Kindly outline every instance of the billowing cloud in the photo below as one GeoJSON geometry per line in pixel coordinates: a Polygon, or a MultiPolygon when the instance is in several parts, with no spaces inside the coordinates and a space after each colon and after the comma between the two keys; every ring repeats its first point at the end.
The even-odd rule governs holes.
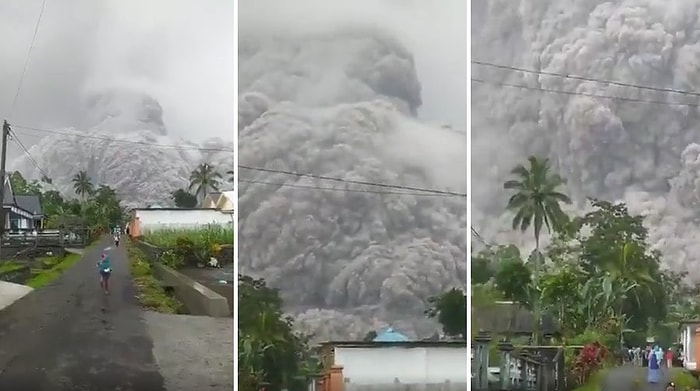
{"type": "MultiPolygon", "coordinates": [[[[520,240],[507,229],[508,215],[504,213],[505,195],[501,187],[510,167],[532,153],[550,157],[559,172],[569,180],[568,190],[581,207],[586,195],[627,201],[632,212],[646,214],[654,246],[663,252],[665,262],[673,268],[691,271],[693,280],[700,281],[700,275],[689,266],[697,260],[697,159],[699,138],[697,97],[558,77],[492,69],[486,66],[474,65],[473,75],[480,79],[526,86],[532,89],[513,88],[487,84],[473,83],[473,185],[475,189],[475,223],[490,240],[520,240]],[[691,104],[691,106],[643,103],[578,95],[566,95],[540,92],[535,89],[572,91],[577,93],[691,104]]],[[[473,57],[477,60],[555,73],[682,90],[698,90],[700,79],[696,64],[700,53],[699,19],[700,1],[663,2],[654,0],[578,1],[567,3],[552,1],[528,1],[516,3],[498,0],[474,2],[473,57]]]]}
{"type": "MultiPolygon", "coordinates": [[[[234,41],[233,2],[210,1],[194,2],[184,0],[139,2],[110,0],[104,1],[71,0],[61,3],[47,2],[18,99],[12,105],[42,2],[11,0],[0,3],[0,49],[4,53],[0,76],[0,115],[9,119],[19,139],[30,149],[32,156],[66,194],[71,195],[70,177],[79,170],[88,170],[94,181],[114,186],[129,203],[135,204],[168,202],[168,192],[187,183],[190,170],[201,161],[219,165],[222,172],[233,168],[232,152],[212,154],[204,151],[151,147],[147,143],[201,147],[205,144],[232,150],[234,131],[234,41]],[[28,129],[23,126],[61,132],[49,133],[28,129]],[[142,142],[138,144],[108,141],[111,139],[142,142]]],[[[42,175],[18,147],[10,144],[10,167],[37,179],[42,175]]]]}
{"type": "MultiPolygon", "coordinates": [[[[251,166],[316,174],[355,180],[466,192],[466,132],[433,123],[440,119],[465,118],[463,106],[458,112],[450,105],[438,109],[458,89],[448,90],[424,112],[422,108],[435,94],[425,95],[424,90],[441,85],[458,85],[464,82],[466,70],[436,75],[430,67],[421,68],[421,63],[438,63],[438,59],[426,60],[418,42],[411,41],[411,34],[426,33],[421,41],[447,39],[443,31],[428,32],[426,24],[415,18],[416,9],[428,10],[417,3],[404,5],[393,2],[358,3],[349,8],[339,2],[274,2],[285,12],[264,13],[273,2],[264,1],[241,6],[241,43],[239,49],[239,163],[251,166]],[[385,18],[382,29],[371,23],[385,18]],[[309,15],[303,24],[295,16],[309,15]]],[[[431,335],[437,327],[423,316],[426,299],[451,287],[466,285],[466,202],[465,198],[401,194],[376,194],[381,191],[395,193],[400,191],[241,169],[240,178],[258,183],[241,182],[239,198],[239,264],[242,272],[264,277],[275,287],[280,288],[289,312],[296,315],[300,329],[316,333],[317,338],[362,338],[365,333],[389,322],[409,335],[431,335]],[[336,188],[337,192],[307,187],[336,188]]]]}

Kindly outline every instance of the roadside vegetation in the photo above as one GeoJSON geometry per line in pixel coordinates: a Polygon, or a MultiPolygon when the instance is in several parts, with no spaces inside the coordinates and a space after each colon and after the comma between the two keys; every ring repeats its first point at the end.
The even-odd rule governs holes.
{"type": "Polygon", "coordinates": [[[61,258],[55,257],[43,257],[37,259],[37,264],[41,267],[31,270],[32,277],[23,284],[36,289],[37,289],[49,284],[59,277],[66,270],[72,266],[81,259],[81,255],[78,254],[66,253],[65,257],[61,258]]]}
{"type": "MultiPolygon", "coordinates": [[[[472,331],[489,330],[496,334],[484,313],[498,313],[499,301],[514,302],[534,317],[533,343],[539,343],[542,335],[539,329],[544,315],[558,323],[561,337],[551,343],[555,345],[580,347],[566,354],[567,375],[583,390],[596,389],[605,369],[620,365],[620,344],[643,348],[652,337],[657,345],[668,348],[678,341],[678,322],[696,318],[700,312],[697,287],[688,286],[684,281],[686,275],[662,267],[662,254],[650,246],[644,216],[631,213],[624,202],[589,199],[587,213],[577,214],[567,213],[562,205],[573,203],[565,193],[566,181],[556,173],[548,160],[532,156],[525,164],[512,168],[512,179],[504,183],[504,190],[509,198],[505,208],[512,213],[512,229],[527,234],[533,239],[535,249],[529,254],[523,254],[516,245],[509,243],[486,243],[473,228],[476,249],[471,258],[472,331]],[[542,239],[546,233],[549,238],[546,244],[542,239]]],[[[687,378],[687,372],[674,370],[678,385],[687,378]]],[[[505,335],[492,335],[494,342],[505,335]]]]}
{"type": "Polygon", "coordinates": [[[125,214],[114,189],[108,186],[94,184],[85,171],[78,172],[72,179],[73,187],[76,197],[72,199],[65,198],[60,192],[51,189],[52,179],[44,177],[41,181],[27,181],[18,170],[9,174],[13,190],[17,195],[38,195],[40,199],[43,213],[45,217],[44,229],[60,229],[82,235],[87,235],[86,240],[89,242],[110,231],[111,226],[123,225],[125,214]]]}
{"type": "Polygon", "coordinates": [[[225,246],[233,244],[233,229],[216,225],[210,225],[199,229],[161,230],[145,233],[140,240],[165,250],[159,259],[164,265],[177,269],[187,266],[207,265],[211,258],[220,259],[221,251],[225,246]]]}
{"type": "Polygon", "coordinates": [[[9,273],[23,268],[27,266],[15,261],[3,261],[0,265],[0,274],[9,273]]]}
{"type": "Polygon", "coordinates": [[[132,279],[137,292],[137,298],[143,308],[157,312],[171,314],[181,313],[183,308],[182,304],[164,289],[157,278],[153,275],[153,271],[144,253],[129,240],[124,240],[124,246],[126,247],[129,261],[129,268],[132,279]]]}

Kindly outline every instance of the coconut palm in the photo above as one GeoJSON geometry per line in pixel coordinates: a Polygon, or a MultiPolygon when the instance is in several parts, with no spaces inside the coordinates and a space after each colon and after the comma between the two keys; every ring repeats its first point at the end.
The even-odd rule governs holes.
{"type": "Polygon", "coordinates": [[[561,229],[567,221],[567,217],[561,208],[560,203],[571,204],[570,197],[556,190],[567,182],[557,174],[552,172],[548,159],[543,159],[532,156],[528,158],[529,166],[519,165],[513,168],[511,172],[516,178],[505,182],[504,189],[516,191],[510,198],[507,205],[507,209],[515,213],[512,222],[513,229],[518,229],[525,232],[532,224],[536,247],[538,250],[540,235],[544,225],[550,233],[561,229]]]}
{"type": "MultiPolygon", "coordinates": [[[[557,174],[551,171],[548,159],[531,156],[528,159],[528,167],[519,164],[510,171],[516,178],[504,182],[504,189],[516,191],[508,200],[507,209],[515,213],[512,222],[512,227],[524,232],[532,226],[535,240],[535,250],[532,258],[534,262],[533,281],[537,284],[540,266],[543,262],[539,249],[541,231],[544,226],[550,232],[560,230],[566,223],[568,218],[561,208],[560,203],[571,203],[570,197],[558,191],[558,187],[565,185],[565,180],[557,174]]],[[[539,325],[541,321],[541,301],[538,297],[533,302],[533,311],[536,319],[534,340],[539,341],[539,325]]]]}
{"type": "Polygon", "coordinates": [[[191,173],[189,189],[190,191],[195,190],[194,193],[200,201],[205,197],[208,192],[218,190],[222,177],[220,173],[216,171],[214,167],[206,163],[202,163],[191,173]]]}
{"type": "Polygon", "coordinates": [[[86,196],[91,194],[94,190],[94,186],[88,176],[86,171],[81,171],[74,175],[72,179],[74,191],[85,201],[86,196]]]}

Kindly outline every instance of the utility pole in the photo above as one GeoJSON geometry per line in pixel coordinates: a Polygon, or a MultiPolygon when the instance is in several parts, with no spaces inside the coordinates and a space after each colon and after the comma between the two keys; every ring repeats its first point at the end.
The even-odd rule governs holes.
{"type": "MultiPolygon", "coordinates": [[[[2,134],[0,149],[0,204],[1,202],[0,211],[0,254],[1,252],[2,246],[4,239],[5,228],[6,220],[4,204],[5,190],[6,170],[7,148],[7,140],[11,129],[6,119],[3,121],[2,134]]],[[[2,259],[0,255],[0,260],[2,259]]]]}

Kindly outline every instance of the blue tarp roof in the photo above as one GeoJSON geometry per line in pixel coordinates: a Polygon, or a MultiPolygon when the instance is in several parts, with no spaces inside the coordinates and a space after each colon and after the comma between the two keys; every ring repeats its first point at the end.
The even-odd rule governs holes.
{"type": "Polygon", "coordinates": [[[391,328],[385,330],[377,334],[377,336],[372,340],[375,342],[405,342],[409,340],[406,336],[400,333],[395,331],[391,328]]]}

